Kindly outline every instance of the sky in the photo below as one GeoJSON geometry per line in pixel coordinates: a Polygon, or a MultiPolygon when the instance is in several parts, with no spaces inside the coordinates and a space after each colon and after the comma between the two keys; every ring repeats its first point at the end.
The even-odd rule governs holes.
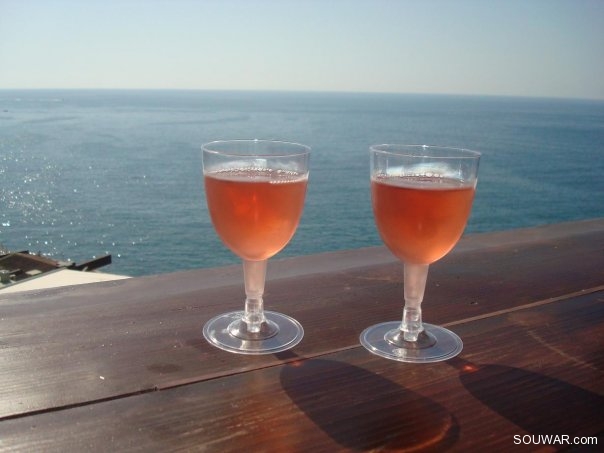
{"type": "Polygon", "coordinates": [[[604,0],[46,0],[0,0],[0,89],[33,88],[101,88],[381,92],[557,97],[604,99],[604,0]]]}

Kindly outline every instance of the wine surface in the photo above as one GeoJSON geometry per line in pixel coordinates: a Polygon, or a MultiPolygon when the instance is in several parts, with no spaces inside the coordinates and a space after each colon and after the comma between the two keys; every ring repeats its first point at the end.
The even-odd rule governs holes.
{"type": "Polygon", "coordinates": [[[424,177],[397,177],[372,177],[371,190],[374,215],[379,234],[386,245],[400,260],[411,263],[430,264],[446,255],[454,246],[462,234],[470,214],[475,191],[474,186],[468,186],[455,179],[424,177]]]}
{"type": "Polygon", "coordinates": [[[302,214],[307,184],[307,176],[285,171],[248,169],[206,173],[204,177],[207,203],[214,227],[221,240],[237,255],[243,259],[252,260],[260,260],[267,259],[280,251],[290,240],[294,234],[302,214]]]}

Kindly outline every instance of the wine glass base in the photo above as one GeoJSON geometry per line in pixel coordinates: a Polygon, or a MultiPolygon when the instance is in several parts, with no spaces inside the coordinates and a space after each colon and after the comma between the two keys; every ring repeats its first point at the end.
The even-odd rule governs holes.
{"type": "Polygon", "coordinates": [[[447,360],[456,356],[460,353],[463,347],[462,341],[456,334],[445,328],[425,323],[423,325],[425,334],[431,337],[431,341],[426,343],[430,345],[424,347],[413,342],[406,342],[402,347],[387,341],[386,336],[391,331],[398,331],[400,327],[400,322],[395,321],[378,324],[365,329],[360,336],[360,341],[363,346],[372,353],[385,358],[398,361],[412,363],[426,363],[437,362],[447,360]]]}
{"type": "Polygon", "coordinates": [[[295,346],[302,340],[304,333],[301,323],[290,317],[280,313],[268,311],[264,312],[267,322],[273,327],[277,327],[276,333],[271,329],[271,333],[265,336],[261,334],[252,335],[247,339],[233,335],[231,325],[241,319],[244,315],[244,311],[237,311],[222,314],[211,319],[203,326],[203,335],[209,343],[228,352],[251,355],[270,354],[287,350],[295,346]]]}

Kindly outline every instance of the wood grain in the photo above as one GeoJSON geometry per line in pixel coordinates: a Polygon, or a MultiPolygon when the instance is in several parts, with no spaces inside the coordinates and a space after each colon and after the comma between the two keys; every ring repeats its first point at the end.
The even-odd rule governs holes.
{"type": "Polygon", "coordinates": [[[512,435],[539,432],[549,426],[560,430],[559,434],[604,432],[604,420],[592,402],[602,405],[603,359],[604,219],[515,231],[466,236],[452,253],[431,267],[424,306],[424,320],[449,326],[464,339],[462,358],[434,365],[406,365],[374,357],[358,345],[358,333],[373,323],[400,318],[402,307],[402,267],[383,247],[355,250],[276,261],[270,269],[265,298],[267,309],[282,311],[298,319],[305,328],[305,340],[291,352],[254,357],[226,353],[207,344],[200,333],[203,323],[220,312],[243,306],[241,268],[205,269],[72,287],[0,296],[0,451],[232,451],[252,448],[256,451],[345,451],[415,449],[468,451],[474,447],[513,448],[512,435]]]}
{"type": "Polygon", "coordinates": [[[376,450],[468,451],[475,447],[507,450],[514,447],[513,435],[562,433],[574,436],[590,436],[604,430],[604,419],[600,410],[604,401],[604,361],[601,350],[604,293],[600,291],[535,307],[473,321],[456,326],[466,343],[463,355],[451,361],[428,365],[403,364],[375,357],[360,347],[308,359],[290,354],[289,362],[184,386],[68,409],[3,421],[0,425],[2,447],[19,451],[38,449],[46,451],[270,451],[355,451],[376,450]],[[570,316],[574,321],[569,329],[567,320],[570,316]],[[570,336],[574,341],[570,347],[567,341],[570,336]],[[555,335],[563,329],[566,335],[555,335]]]}

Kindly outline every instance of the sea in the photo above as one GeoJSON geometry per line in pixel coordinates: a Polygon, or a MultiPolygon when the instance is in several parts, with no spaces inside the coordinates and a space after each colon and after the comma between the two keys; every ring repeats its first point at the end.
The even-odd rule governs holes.
{"type": "Polygon", "coordinates": [[[476,197],[466,233],[497,231],[604,216],[604,100],[590,100],[409,94],[154,90],[0,90],[0,249],[27,250],[59,260],[81,262],[111,253],[113,262],[103,271],[133,276],[148,275],[239,263],[239,259],[222,244],[214,232],[208,213],[203,186],[200,148],[203,143],[215,140],[256,138],[299,142],[311,147],[310,177],[304,213],[295,236],[277,258],[381,245],[373,220],[369,191],[369,145],[383,143],[431,144],[473,149],[482,153],[476,197]]]}

